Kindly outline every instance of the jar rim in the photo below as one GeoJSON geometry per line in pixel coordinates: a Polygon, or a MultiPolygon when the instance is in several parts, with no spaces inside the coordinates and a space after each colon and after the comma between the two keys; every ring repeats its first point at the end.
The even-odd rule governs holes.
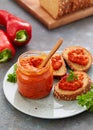
{"type": "Polygon", "coordinates": [[[22,53],[18,58],[18,59],[17,63],[20,69],[20,71],[21,69],[23,73],[24,72],[29,75],[31,74],[31,75],[37,72],[39,74],[40,74],[44,71],[45,73],[50,66],[50,61],[46,64],[47,65],[42,68],[37,68],[32,66],[32,67],[31,71],[29,68],[28,70],[21,66],[20,61],[21,58],[26,57],[31,57],[31,53],[33,57],[34,56],[37,55],[38,57],[38,54],[42,56],[42,55],[46,56],[47,54],[41,51],[29,51],[22,53]]]}

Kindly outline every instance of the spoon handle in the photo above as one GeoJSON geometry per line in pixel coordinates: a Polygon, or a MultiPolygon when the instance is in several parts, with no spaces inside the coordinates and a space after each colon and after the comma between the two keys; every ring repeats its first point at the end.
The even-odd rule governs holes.
{"type": "Polygon", "coordinates": [[[50,51],[48,55],[43,62],[40,67],[42,67],[40,68],[44,67],[52,56],[57,50],[61,45],[63,43],[63,39],[59,39],[51,51],[50,51]]]}

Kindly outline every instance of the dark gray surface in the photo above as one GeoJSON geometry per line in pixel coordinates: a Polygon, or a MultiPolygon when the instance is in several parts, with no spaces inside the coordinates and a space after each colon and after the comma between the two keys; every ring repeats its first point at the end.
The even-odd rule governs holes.
{"type": "Polygon", "coordinates": [[[64,41],[63,45],[61,46],[59,50],[61,50],[66,47],[70,45],[80,45],[85,47],[90,50],[93,55],[93,16],[87,18],[73,23],[50,31],[45,27],[37,20],[19,6],[12,0],[0,0],[0,9],[4,9],[9,11],[14,14],[31,23],[33,30],[33,36],[31,42],[27,45],[23,47],[19,48],[16,48],[16,54],[14,58],[10,61],[6,63],[0,64],[0,130],[58,130],[93,130],[93,113],[91,113],[87,111],[73,117],[68,118],[64,119],[50,120],[35,118],[24,114],[15,109],[6,99],[3,92],[3,80],[5,75],[8,70],[16,61],[19,55],[24,52],[28,50],[50,50],[53,46],[56,41],[61,37],[63,37],[64,41]]]}

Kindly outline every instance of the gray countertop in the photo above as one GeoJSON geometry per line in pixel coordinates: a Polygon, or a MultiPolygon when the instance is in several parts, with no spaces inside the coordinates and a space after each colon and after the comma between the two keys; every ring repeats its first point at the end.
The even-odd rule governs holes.
{"type": "Polygon", "coordinates": [[[32,39],[29,44],[20,48],[16,47],[16,53],[15,57],[11,60],[9,62],[0,64],[0,130],[58,130],[93,130],[93,113],[91,112],[86,111],[82,113],[75,116],[63,119],[54,119],[56,120],[48,119],[43,119],[32,117],[21,112],[14,108],[7,100],[4,95],[3,88],[3,80],[5,75],[8,70],[16,61],[19,55],[24,52],[30,50],[39,50],[43,51],[46,50],[50,50],[53,46],[56,41],[61,37],[64,39],[64,43],[63,44],[60,48],[59,50],[61,51],[64,48],[70,45],[80,45],[87,48],[93,55],[93,16],[89,17],[79,21],[69,24],[59,28],[53,30],[49,30],[44,26],[36,19],[28,13],[18,5],[12,0],[0,0],[0,9],[4,9],[16,15],[29,22],[32,26],[33,30],[33,34],[32,39]]]}

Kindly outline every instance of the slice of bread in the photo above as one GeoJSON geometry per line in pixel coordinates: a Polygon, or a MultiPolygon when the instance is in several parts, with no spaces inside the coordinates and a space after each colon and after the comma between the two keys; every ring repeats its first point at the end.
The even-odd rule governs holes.
{"type": "MultiPolygon", "coordinates": [[[[61,58],[62,66],[57,70],[53,69],[53,76],[56,77],[60,77],[66,74],[67,71],[65,62],[62,56],[62,55],[56,53],[56,54],[53,55],[51,59],[56,56],[61,56],[61,58]]],[[[52,63],[52,60],[51,61],[52,63]]],[[[56,63],[55,62],[55,64],[56,64],[56,63]]],[[[52,66],[53,66],[53,65],[52,64],[52,66]]]]}
{"type": "MultiPolygon", "coordinates": [[[[62,55],[67,64],[72,70],[77,71],[85,71],[85,72],[91,67],[92,63],[92,56],[90,52],[86,49],[80,46],[71,46],[69,47],[64,49],[62,53],[62,55]],[[88,57],[88,63],[85,65],[83,65],[76,63],[73,62],[68,59],[68,53],[73,50],[77,50],[75,49],[83,49],[84,53],[84,55],[88,57]]],[[[81,60],[81,62],[82,62],[82,61],[81,60]]]]}
{"type": "Polygon", "coordinates": [[[49,14],[55,19],[61,18],[61,17],[65,15],[70,14],[77,11],[88,7],[93,6],[93,1],[91,0],[39,0],[40,4],[41,7],[49,13],[47,14],[49,14]]]}
{"type": "Polygon", "coordinates": [[[83,78],[84,77],[82,81],[83,81],[83,86],[73,91],[74,90],[64,90],[60,88],[59,89],[59,84],[60,80],[54,87],[54,93],[53,91],[54,96],[58,99],[70,101],[71,100],[76,100],[77,96],[78,96],[85,93],[89,91],[91,87],[91,80],[89,76],[86,72],[82,72],[76,71],[74,73],[79,75],[82,74],[83,74],[83,78]]]}

